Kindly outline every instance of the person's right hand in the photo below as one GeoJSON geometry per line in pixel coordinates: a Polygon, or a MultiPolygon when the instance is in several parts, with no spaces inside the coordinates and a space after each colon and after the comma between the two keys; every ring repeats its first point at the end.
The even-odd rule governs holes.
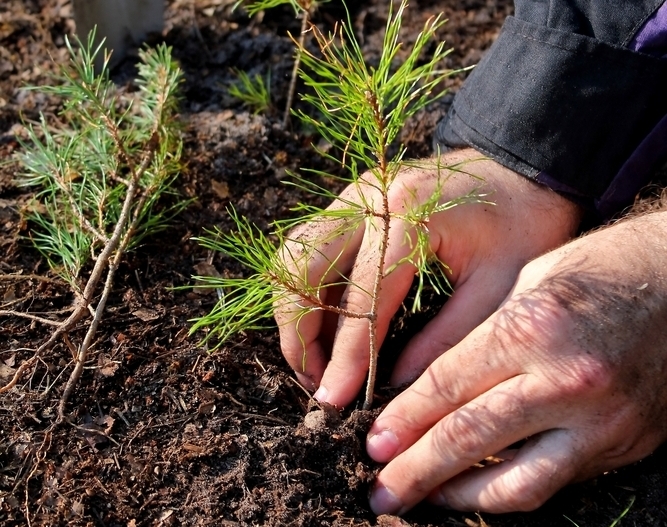
{"type": "Polygon", "coordinates": [[[566,484],[587,479],[645,457],[667,438],[667,266],[667,211],[632,218],[587,235],[531,261],[522,270],[514,287],[499,309],[460,342],[433,362],[421,377],[390,402],[372,425],[367,442],[368,453],[376,462],[387,463],[377,477],[370,504],[376,514],[402,514],[424,498],[452,509],[501,513],[535,509],[566,484]],[[472,467],[490,456],[501,462],[472,467]]]}
{"type": "MultiPolygon", "coordinates": [[[[392,381],[396,385],[413,380],[438,356],[457,343],[494,311],[510,290],[525,263],[568,240],[574,233],[580,220],[578,207],[549,189],[535,183],[488,159],[471,148],[442,156],[439,162],[425,160],[420,167],[403,169],[396,177],[389,194],[389,211],[400,213],[426,202],[442,184],[440,204],[462,196],[476,188],[495,204],[481,203],[464,204],[432,215],[427,222],[431,252],[451,270],[449,279],[455,291],[439,314],[412,340],[398,361],[392,381]],[[443,166],[456,166],[459,171],[447,171],[443,166]]],[[[275,316],[279,326],[283,354],[305,387],[317,390],[315,398],[342,407],[352,401],[363,384],[369,364],[368,319],[340,316],[318,309],[302,317],[303,300],[295,296],[276,305],[275,316]]],[[[340,229],[345,219],[307,223],[293,232],[280,253],[291,272],[314,287],[318,287],[322,302],[360,313],[370,311],[372,286],[378,264],[379,223],[377,217],[348,230],[340,229]],[[346,289],[324,287],[329,283],[341,281],[341,275],[350,278],[346,289]],[[304,245],[315,245],[314,250],[303,252],[304,245]]],[[[377,330],[379,343],[385,337],[390,320],[409,291],[415,271],[413,264],[401,262],[412,250],[406,240],[414,237],[414,227],[395,217],[391,221],[388,247],[380,296],[377,330]]],[[[368,204],[378,210],[381,198],[377,189],[367,182],[348,187],[329,209],[344,209],[349,202],[368,204]]]]}

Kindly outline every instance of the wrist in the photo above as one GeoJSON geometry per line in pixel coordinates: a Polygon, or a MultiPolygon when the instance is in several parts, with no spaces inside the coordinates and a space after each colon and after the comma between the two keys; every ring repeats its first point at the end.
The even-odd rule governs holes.
{"type": "Polygon", "coordinates": [[[515,247],[531,254],[528,258],[533,258],[570,240],[576,233],[584,213],[583,207],[547,186],[537,181],[508,168],[472,149],[463,149],[449,159],[459,163],[463,160],[470,160],[470,172],[481,179],[480,192],[486,195],[486,199],[494,205],[489,211],[492,217],[491,222],[497,227],[492,230],[496,245],[511,242],[515,247]]]}

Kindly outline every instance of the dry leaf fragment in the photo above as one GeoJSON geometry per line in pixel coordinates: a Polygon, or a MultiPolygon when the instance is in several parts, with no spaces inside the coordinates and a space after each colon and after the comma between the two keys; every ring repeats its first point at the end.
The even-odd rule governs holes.
{"type": "Polygon", "coordinates": [[[141,308],[131,312],[134,316],[145,322],[148,322],[156,320],[161,316],[157,311],[151,309],[145,308],[141,308]]]}
{"type": "Polygon", "coordinates": [[[221,277],[221,275],[213,265],[207,262],[200,262],[195,265],[194,268],[198,276],[204,276],[221,277]]]}
{"type": "Polygon", "coordinates": [[[6,302],[10,302],[14,300],[16,300],[16,290],[14,285],[10,285],[5,292],[3,296],[3,301],[6,302]]]}
{"type": "Polygon", "coordinates": [[[206,452],[206,449],[203,447],[189,443],[184,443],[183,445],[183,449],[189,452],[192,452],[198,454],[202,454],[206,452]]]}
{"type": "Polygon", "coordinates": [[[162,522],[166,520],[171,516],[173,515],[174,511],[173,509],[170,509],[163,511],[158,519],[158,521],[162,522]]]}
{"type": "Polygon", "coordinates": [[[78,501],[74,501],[71,506],[71,510],[73,515],[78,516],[83,516],[84,512],[84,506],[82,502],[78,501]]]}
{"type": "Polygon", "coordinates": [[[214,401],[208,401],[210,402],[205,402],[200,405],[198,409],[198,415],[206,415],[215,412],[216,406],[214,401]]]}
{"type": "Polygon", "coordinates": [[[221,199],[226,199],[230,197],[229,185],[225,182],[221,182],[216,180],[211,180],[211,184],[213,192],[221,199]]]}
{"type": "Polygon", "coordinates": [[[0,362],[0,378],[12,378],[14,375],[16,370],[2,362],[0,362]]]}
{"type": "Polygon", "coordinates": [[[389,515],[382,515],[377,517],[377,527],[407,527],[411,525],[401,518],[397,516],[389,515]]]}
{"type": "Polygon", "coordinates": [[[116,420],[109,415],[101,417],[97,418],[95,421],[97,425],[103,428],[104,433],[108,435],[110,433],[113,426],[116,420]]]}
{"type": "MultiPolygon", "coordinates": [[[[213,265],[207,262],[200,262],[194,266],[195,271],[198,276],[207,277],[216,277],[220,278],[222,276],[213,265]]],[[[211,293],[215,292],[215,288],[207,287],[202,287],[203,281],[199,280],[195,282],[196,287],[195,292],[201,295],[211,294],[211,293]]]]}
{"type": "Polygon", "coordinates": [[[112,377],[117,371],[119,367],[118,362],[111,360],[105,353],[101,353],[98,358],[98,373],[104,377],[112,377]]]}

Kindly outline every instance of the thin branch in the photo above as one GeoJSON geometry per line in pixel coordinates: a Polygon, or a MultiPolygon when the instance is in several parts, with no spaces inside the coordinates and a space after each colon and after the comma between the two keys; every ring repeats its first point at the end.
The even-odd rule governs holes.
{"type": "Polygon", "coordinates": [[[12,274],[0,274],[0,281],[4,281],[35,280],[45,282],[54,283],[58,283],[59,280],[43,276],[32,274],[27,274],[16,273],[12,274]]]}
{"type": "Polygon", "coordinates": [[[346,317],[360,319],[364,318],[367,319],[372,319],[372,312],[363,313],[351,311],[341,307],[335,306],[322,302],[318,296],[306,293],[304,290],[295,285],[281,281],[275,275],[270,278],[281,285],[280,286],[290,293],[300,297],[304,301],[312,305],[317,309],[334,313],[346,317]]]}
{"type": "Polygon", "coordinates": [[[61,190],[66,196],[72,209],[80,223],[80,224],[84,229],[89,231],[99,242],[103,244],[108,242],[108,238],[102,233],[96,229],[84,215],[82,211],[77,204],[74,197],[61,179],[59,174],[56,174],[56,181],[61,190]]]}
{"type": "Polygon", "coordinates": [[[301,50],[304,49],[305,38],[309,22],[309,11],[305,8],[302,15],[302,21],[296,54],[289,86],[288,91],[286,105],[283,117],[282,128],[286,129],[289,122],[294,97],[296,89],[298,74],[301,62],[301,50]]]}
{"type": "Polygon", "coordinates": [[[38,357],[38,353],[36,351],[35,354],[29,359],[21,363],[11,380],[4,386],[0,387],[0,394],[7,392],[17,385],[19,380],[25,371],[33,365],[37,361],[38,357]]]}
{"type": "Polygon", "coordinates": [[[10,310],[0,310],[0,316],[17,317],[29,319],[46,325],[56,326],[60,326],[61,322],[48,319],[31,314],[10,310]]]}
{"type": "Polygon", "coordinates": [[[40,466],[45,459],[49,448],[50,448],[52,439],[52,427],[46,430],[45,436],[35,456],[36,460],[32,469],[25,480],[25,496],[24,505],[27,527],[31,527],[29,504],[30,503],[29,496],[29,481],[37,472],[40,466]]]}
{"type": "Polygon", "coordinates": [[[103,431],[92,428],[87,428],[83,426],[77,425],[65,418],[63,421],[75,429],[80,431],[86,433],[103,436],[104,437],[117,446],[120,447],[121,445],[108,434],[103,431]]]}

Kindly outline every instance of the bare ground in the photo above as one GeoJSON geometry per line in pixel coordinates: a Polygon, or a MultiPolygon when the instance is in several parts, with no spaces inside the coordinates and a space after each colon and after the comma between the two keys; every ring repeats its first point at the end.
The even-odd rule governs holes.
{"type": "MultiPolygon", "coordinates": [[[[216,296],[172,289],[212,266],[219,272],[238,273],[235,264],[198,246],[191,238],[211,226],[230,227],[224,208],[230,203],[262,226],[285,214],[302,196],[282,184],[286,169],[317,166],[309,134],[297,126],[286,132],[278,126],[293,51],[285,30],[297,33],[299,25],[288,8],[267,13],[261,23],[231,12],[231,1],[196,0],[193,18],[192,1],[170,0],[163,39],[172,47],[186,74],[182,112],[185,125],[185,166],[180,185],[183,195],[198,198],[168,231],[146,243],[123,261],[106,315],[82,379],[68,404],[75,424],[52,428],[64,383],[73,364],[69,342],[79,342],[85,329],[85,320],[26,372],[15,389],[0,396],[0,524],[134,526],[144,525],[463,526],[569,526],[566,515],[582,527],[608,527],[634,497],[636,501],[620,525],[648,527],[667,525],[667,459],[664,448],[643,462],[564,490],[536,512],[500,516],[463,514],[420,506],[405,518],[373,517],[366,498],[377,468],[364,453],[364,437],[373,415],[350,408],[341,413],[316,407],[292,377],[279,352],[277,334],[272,330],[243,334],[212,355],[188,335],[189,320],[211,308],[216,296]],[[260,117],[249,114],[227,95],[231,67],[263,74],[271,67],[275,112],[260,117]]],[[[52,101],[21,89],[24,85],[47,83],[55,61],[65,60],[63,35],[72,33],[71,8],[68,0],[5,0],[0,10],[0,309],[61,321],[70,311],[73,299],[67,287],[56,279],[26,239],[31,227],[23,218],[32,195],[14,184],[21,116],[28,120],[56,110],[52,101]]],[[[425,0],[412,2],[405,23],[407,41],[430,15],[442,11],[450,21],[442,35],[454,48],[447,67],[473,65],[489,45],[512,6],[509,1],[425,0]]],[[[2,386],[49,335],[50,326],[16,315],[0,317],[0,379],[2,386]]],[[[377,55],[387,11],[387,0],[371,0],[353,8],[352,17],[370,61],[377,55]]],[[[412,157],[429,154],[432,129],[446,109],[446,101],[420,115],[403,132],[412,157]]],[[[323,7],[317,23],[331,27],[344,13],[336,2],[323,7]]],[[[119,85],[131,85],[134,69],[131,56],[113,74],[119,85]]],[[[387,401],[391,394],[380,388],[378,406],[387,401]]],[[[389,347],[400,348],[400,330],[389,347]]],[[[385,369],[392,353],[384,354],[385,369]]]]}

